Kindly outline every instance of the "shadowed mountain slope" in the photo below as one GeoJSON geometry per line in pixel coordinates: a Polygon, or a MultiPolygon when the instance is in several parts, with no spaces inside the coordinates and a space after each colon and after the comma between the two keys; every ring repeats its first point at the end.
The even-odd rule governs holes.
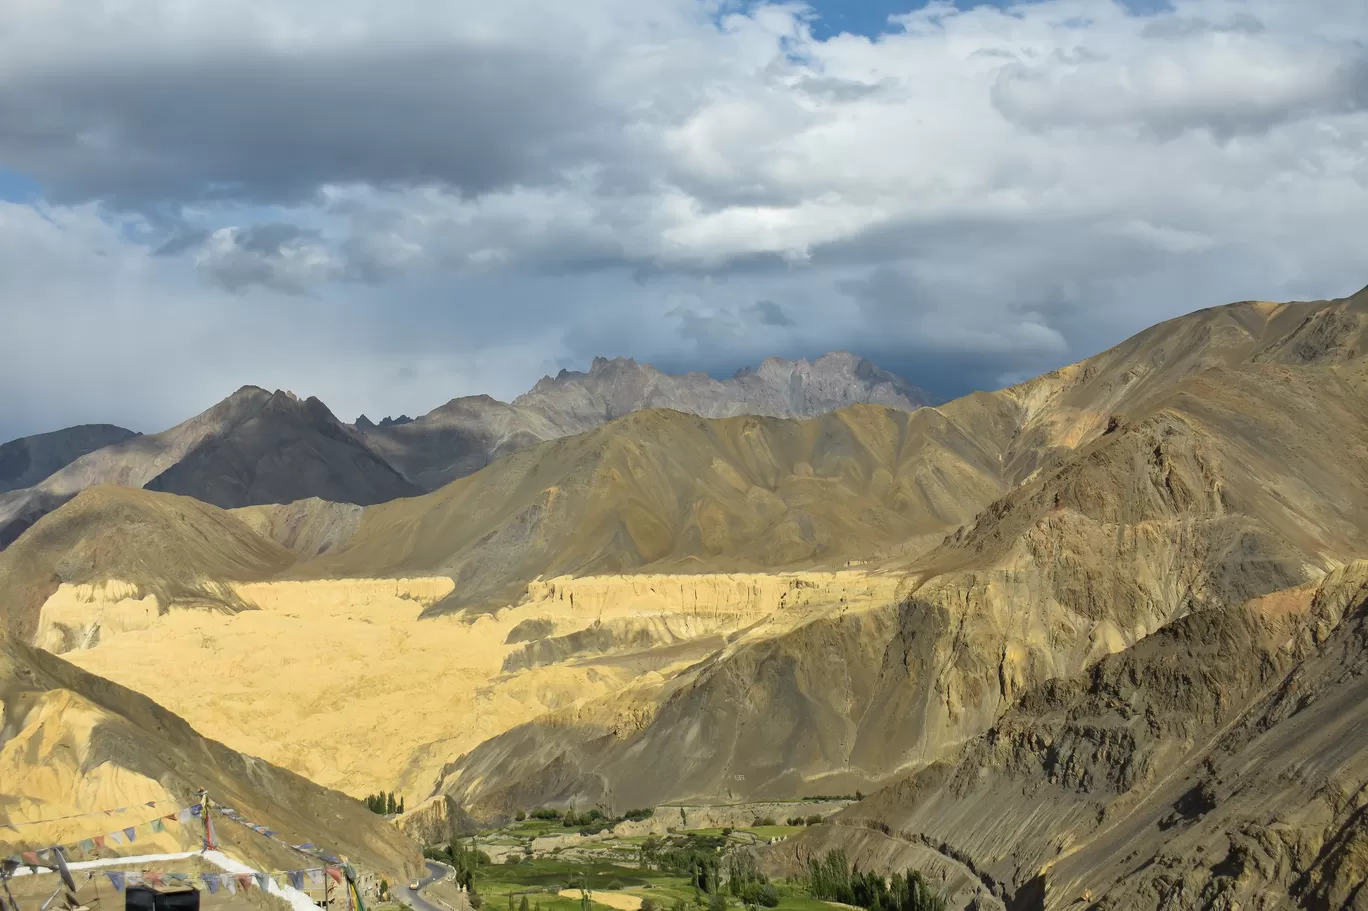
{"type": "Polygon", "coordinates": [[[75,426],[52,432],[20,438],[0,445],[0,493],[32,486],[87,453],[138,436],[135,432],[109,424],[75,426]]]}
{"type": "Polygon", "coordinates": [[[774,853],[772,863],[781,868],[839,844],[853,848],[856,862],[894,866],[929,852],[965,871],[1012,908],[1180,909],[1250,907],[1358,908],[1365,897],[1368,770],[1368,564],[1358,562],[1328,575],[1320,584],[1281,591],[1236,607],[1215,606],[1188,613],[1120,654],[1105,658],[1082,674],[1052,680],[1026,691],[993,727],[949,760],[932,765],[846,811],[830,826],[774,853]],[[851,825],[887,833],[872,838],[851,825]]]}

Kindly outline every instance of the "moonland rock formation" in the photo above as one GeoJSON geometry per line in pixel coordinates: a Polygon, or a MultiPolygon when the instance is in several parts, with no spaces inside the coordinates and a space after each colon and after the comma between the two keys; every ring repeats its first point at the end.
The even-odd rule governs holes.
{"type": "MultiPolygon", "coordinates": [[[[709,419],[665,410],[635,413],[583,434],[529,446],[429,495],[347,511],[319,501],[226,512],[188,499],[131,489],[91,489],[36,524],[0,557],[8,628],[161,701],[225,742],[357,794],[383,786],[487,820],[540,803],[643,805],[862,791],[952,767],[1040,691],[1135,661],[1182,675],[1234,675],[1219,709],[1237,711],[1251,654],[1235,648],[1187,654],[1164,645],[1172,631],[1305,590],[1325,592],[1345,564],[1368,554],[1368,364],[1363,359],[1368,293],[1341,301],[1290,304],[1248,302],[1199,312],[1155,327],[1096,357],[1017,386],[911,412],[866,405],[804,420],[752,417],[709,419]],[[131,654],[186,655],[154,667],[131,654]],[[111,535],[105,514],[138,533],[111,535]]],[[[1034,829],[985,850],[945,802],[944,827],[926,832],[857,807],[850,818],[907,832],[908,844],[962,878],[964,900],[1027,902],[1036,882],[1051,903],[1093,874],[1086,857],[1039,880],[1049,840],[1034,829]]],[[[1307,861],[1326,846],[1308,839],[1287,866],[1327,884],[1323,907],[1346,907],[1341,879],[1307,861]]],[[[1334,836],[1337,870],[1357,864],[1353,826],[1334,836]]],[[[882,830],[831,825],[821,838],[870,840],[882,830]]],[[[1118,895],[1161,895],[1118,872],[1118,895]]],[[[1348,789],[1331,803],[1330,820],[1354,818],[1348,789]]],[[[1355,756],[1363,730],[1340,727],[1335,740],[1355,756]]],[[[1238,762],[1228,767],[1230,788],[1259,780],[1238,762]]],[[[1048,766],[1059,757],[1044,736],[1028,743],[1048,766]]],[[[1049,837],[1070,839],[1077,814],[1060,817],[1049,837]]],[[[1295,660],[1321,662],[1330,632],[1295,660]]],[[[1274,889],[1299,889],[1277,872],[1259,872],[1274,889]]],[[[964,803],[967,827],[992,805],[964,803]]],[[[1192,869],[1190,890],[1223,874],[1192,869]]],[[[1194,627],[1193,641],[1234,627],[1194,627]]],[[[1286,769],[1306,769],[1288,741],[1286,769]]]]}
{"type": "Polygon", "coordinates": [[[62,430],[20,438],[0,445],[0,493],[32,486],[79,458],[93,451],[138,436],[135,432],[110,424],[75,425],[62,430]]]}
{"type": "Polygon", "coordinates": [[[909,411],[929,403],[928,395],[903,379],[847,352],[834,352],[810,362],[768,358],[756,369],[742,369],[732,379],[719,381],[701,373],[671,375],[628,358],[595,358],[588,373],[562,370],[556,377],[545,377],[510,405],[483,395],[457,398],[419,418],[372,423],[362,415],[355,425],[370,445],[411,480],[430,491],[482,468],[500,456],[535,443],[585,431],[636,411],[662,408],[712,418],[746,415],[794,418],[814,417],[853,404],[868,403],[909,411]]]}
{"type": "MultiPolygon", "coordinates": [[[[56,657],[0,634],[0,700],[4,721],[0,735],[0,855],[73,844],[123,827],[137,825],[195,802],[198,788],[206,788],[214,800],[272,828],[290,844],[315,843],[399,882],[423,868],[416,843],[357,801],[199,735],[187,723],[142,695],[85,672],[56,657]],[[47,822],[40,821],[92,811],[97,815],[47,822]],[[121,807],[133,808],[120,814],[98,812],[121,807]]],[[[293,869],[310,863],[299,854],[240,825],[220,819],[215,830],[227,853],[262,870],[293,869]]],[[[162,834],[141,829],[136,843],[103,845],[90,852],[101,857],[198,849],[202,832],[188,824],[166,823],[162,834]]]]}
{"type": "Polygon", "coordinates": [[[8,545],[36,520],[86,488],[101,484],[113,484],[186,494],[226,508],[269,503],[285,503],[314,496],[343,503],[370,504],[421,492],[372,451],[313,397],[302,401],[289,393],[247,386],[203,413],[162,433],[138,436],[87,453],[31,487],[0,494],[0,546],[8,545]]]}

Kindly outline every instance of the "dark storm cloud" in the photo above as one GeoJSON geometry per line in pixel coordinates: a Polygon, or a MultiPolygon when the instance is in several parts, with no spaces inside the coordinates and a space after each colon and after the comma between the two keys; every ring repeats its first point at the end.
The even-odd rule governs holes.
{"type": "Polygon", "coordinates": [[[769,300],[760,300],[744,308],[745,312],[764,325],[785,328],[793,328],[796,324],[778,304],[769,300]]]}
{"type": "Polygon", "coordinates": [[[213,233],[198,248],[197,261],[202,272],[214,283],[230,291],[241,291],[253,284],[292,294],[304,294],[321,281],[340,277],[342,268],[322,242],[319,232],[280,222],[267,222],[247,227],[222,229],[213,233]]]}
{"type": "Polygon", "coordinates": [[[378,186],[435,183],[465,194],[479,194],[511,185],[553,183],[562,170],[594,155],[614,117],[593,99],[593,76],[582,63],[548,50],[536,52],[471,45],[433,48],[269,55],[260,52],[204,57],[197,55],[54,60],[50,65],[26,68],[0,82],[0,161],[39,180],[53,200],[105,199],[121,206],[141,206],[157,200],[282,202],[307,198],[322,184],[360,182],[378,186]]]}

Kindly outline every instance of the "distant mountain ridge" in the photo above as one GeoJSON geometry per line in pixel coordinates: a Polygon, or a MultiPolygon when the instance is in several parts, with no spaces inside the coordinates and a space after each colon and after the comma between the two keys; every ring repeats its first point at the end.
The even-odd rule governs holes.
{"type": "Polygon", "coordinates": [[[768,358],[757,368],[743,368],[728,380],[717,380],[703,373],[669,374],[630,358],[594,358],[588,372],[563,370],[554,377],[545,376],[531,389],[508,404],[484,395],[457,398],[419,418],[386,419],[376,424],[362,415],[354,425],[367,442],[410,480],[430,491],[480,469],[500,456],[532,444],[593,429],[619,417],[642,410],[665,408],[711,419],[744,415],[784,418],[811,418],[854,404],[876,404],[911,412],[932,402],[927,393],[902,378],[848,352],[833,352],[811,361],[768,358]]]}
{"type": "Polygon", "coordinates": [[[36,521],[84,489],[101,484],[140,487],[192,496],[225,508],[298,500],[313,497],[365,505],[422,492],[403,478],[315,398],[300,400],[290,392],[245,386],[206,411],[162,433],[136,436],[82,455],[33,486],[0,495],[0,547],[9,544],[36,521]]]}
{"type": "Polygon", "coordinates": [[[496,458],[537,443],[590,430],[620,416],[647,409],[665,408],[703,417],[739,416],[813,417],[854,404],[877,404],[911,412],[928,403],[928,396],[916,386],[856,355],[837,351],[811,361],[768,358],[756,369],[744,368],[725,381],[700,373],[671,375],[629,358],[595,358],[588,372],[562,370],[555,378],[547,376],[510,404],[483,395],[459,397],[420,417],[386,417],[377,423],[362,414],[353,425],[342,424],[318,398],[301,399],[289,392],[247,385],[204,412],[161,433],[142,435],[109,425],[88,425],[17,440],[0,447],[0,549],[43,516],[91,485],[112,484],[187,495],[224,508],[288,503],[309,498],[364,506],[429,492],[481,469],[496,458]]]}
{"type": "Polygon", "coordinates": [[[90,452],[138,436],[136,432],[110,424],[75,425],[56,431],[19,438],[0,445],[0,493],[31,486],[90,452]]]}

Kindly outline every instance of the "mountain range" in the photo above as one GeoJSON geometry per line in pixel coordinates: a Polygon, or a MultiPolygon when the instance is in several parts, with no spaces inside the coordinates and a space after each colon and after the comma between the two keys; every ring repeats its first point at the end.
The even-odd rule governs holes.
{"type": "Polygon", "coordinates": [[[467,397],[416,419],[342,425],[318,402],[250,388],[179,428],[98,448],[0,502],[20,503],[0,565],[6,635],[151,698],[225,744],[354,795],[398,789],[421,821],[499,820],[536,805],[626,807],[869,792],[870,797],[760,856],[772,873],[796,873],[808,858],[839,846],[864,869],[938,870],[956,908],[1359,908],[1368,898],[1368,674],[1368,290],[1342,300],[1214,306],[1153,327],[1091,358],[1012,387],[932,406],[912,386],[847,355],[765,365],[728,381],[668,377],[630,361],[596,361],[590,372],[545,379],[511,404],[467,397]]]}
{"type": "Polygon", "coordinates": [[[335,502],[367,505],[429,491],[481,468],[497,456],[531,444],[576,433],[639,410],[664,407],[707,416],[745,414],[808,416],[865,401],[911,410],[927,402],[925,393],[853,354],[832,353],[811,362],[767,359],[758,370],[741,370],[734,379],[719,382],[701,373],[674,377],[628,359],[596,359],[589,373],[563,371],[554,379],[547,377],[510,405],[485,396],[459,398],[415,420],[386,418],[377,426],[362,415],[353,426],[344,425],[316,398],[301,400],[291,393],[246,386],[210,409],[166,431],[144,436],[110,425],[83,426],[13,441],[0,448],[0,547],[6,546],[39,518],[81,490],[99,484],[116,484],[184,494],[227,508],[319,498],[335,502]]]}

